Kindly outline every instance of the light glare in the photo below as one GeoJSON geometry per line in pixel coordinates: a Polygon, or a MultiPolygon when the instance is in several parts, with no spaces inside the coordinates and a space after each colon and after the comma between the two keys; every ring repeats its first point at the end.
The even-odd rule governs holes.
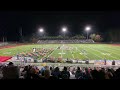
{"type": "Polygon", "coordinates": [[[44,32],[43,28],[40,28],[39,30],[40,32],[44,32]]]}
{"type": "Polygon", "coordinates": [[[91,30],[91,28],[92,27],[88,26],[84,29],[87,31],[91,30]]]}
{"type": "Polygon", "coordinates": [[[67,28],[63,27],[65,28],[62,28],[62,31],[65,32],[67,31],[67,28]]]}

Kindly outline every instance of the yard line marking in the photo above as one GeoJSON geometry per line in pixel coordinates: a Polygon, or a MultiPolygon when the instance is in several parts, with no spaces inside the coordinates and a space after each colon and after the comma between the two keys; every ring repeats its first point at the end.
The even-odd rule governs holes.
{"type": "MultiPolygon", "coordinates": [[[[87,56],[85,57],[90,58],[86,55],[83,56],[87,56]]],[[[78,47],[82,49],[84,48],[81,48],[80,46],[78,47]]],[[[81,50],[80,52],[82,53],[81,50]]],[[[84,49],[84,50],[85,50],[86,49],[84,49]]]]}
{"type": "Polygon", "coordinates": [[[48,55],[47,57],[51,56],[54,51],[55,51],[55,49],[56,51],[59,46],[56,48],[55,48],[53,52],[48,55]]]}
{"type": "MultiPolygon", "coordinates": [[[[120,47],[115,47],[113,48],[118,51],[120,51],[120,48],[119,50],[120,47]]],[[[104,47],[110,48],[114,47],[113,46],[106,46],[104,47]]]]}
{"type": "Polygon", "coordinates": [[[72,56],[74,60],[74,56],[71,49],[70,50],[70,51],[72,55],[72,56]]]}
{"type": "Polygon", "coordinates": [[[62,50],[61,54],[61,58],[63,58],[63,54],[62,56],[63,52],[63,49],[64,43],[61,47],[61,52],[62,50]]]}
{"type": "MultiPolygon", "coordinates": [[[[114,53],[115,55],[120,56],[120,54],[114,53],[115,49],[108,48],[109,50],[107,50],[111,52],[112,51],[112,53],[114,53]]],[[[107,47],[106,47],[107,48],[107,47]]]]}
{"type": "MultiPolygon", "coordinates": [[[[82,55],[89,59],[90,58],[86,55],[84,54],[82,55]]],[[[82,53],[83,52],[79,51],[77,47],[76,48],[77,52],[78,51],[82,53]]]]}
{"type": "MultiPolygon", "coordinates": [[[[98,55],[94,53],[89,52],[92,54],[93,54],[98,57],[102,59],[104,59],[98,55]]],[[[86,49],[86,46],[84,46],[85,47],[86,49]]],[[[90,47],[89,49],[91,49],[90,47]]],[[[87,47],[87,48],[88,48],[89,47],[87,47]]],[[[94,49],[93,48],[93,50],[94,50],[94,49]]]]}
{"type": "MultiPolygon", "coordinates": [[[[110,51],[111,50],[107,50],[107,52],[112,54],[112,53],[119,56],[119,55],[115,53],[110,51]]],[[[118,60],[118,58],[113,56],[109,56],[115,58],[118,60]]],[[[106,50],[101,49],[101,50],[106,51],[106,50]]],[[[95,47],[94,49],[96,49],[95,47]]],[[[107,48],[108,48],[108,47],[107,46],[107,48]]]]}
{"type": "MultiPolygon", "coordinates": [[[[90,47],[90,49],[91,49],[98,52],[103,53],[105,53],[100,51],[99,52],[100,48],[99,50],[94,49],[90,47]]],[[[115,58],[118,60],[119,59],[115,57],[110,55],[110,57],[115,58]]],[[[106,50],[101,49],[102,50],[106,52],[106,50]]]]}
{"type": "Polygon", "coordinates": [[[63,46],[65,45],[62,45],[62,50],[61,57],[63,57],[62,52],[63,54],[63,46]]]}
{"type": "MultiPolygon", "coordinates": [[[[100,54],[104,53],[104,52],[94,49],[90,47],[90,49],[94,50],[95,51],[102,53],[100,54]]],[[[117,57],[111,56],[108,57],[116,58],[117,57]]],[[[106,52],[105,49],[104,51],[106,52]]]]}
{"type": "Polygon", "coordinates": [[[120,56],[119,54],[113,52],[115,51],[115,50],[111,48],[107,48],[110,50],[107,50],[111,52],[112,50],[112,53],[118,56],[120,56]]]}
{"type": "MultiPolygon", "coordinates": [[[[114,53],[109,50],[107,50],[107,52],[113,54],[118,55],[114,53]]],[[[115,58],[118,60],[120,59],[118,58],[113,56],[109,56],[115,58]]],[[[104,51],[106,51],[105,49],[104,51]]],[[[102,48],[102,50],[103,50],[103,49],[102,48]]]]}

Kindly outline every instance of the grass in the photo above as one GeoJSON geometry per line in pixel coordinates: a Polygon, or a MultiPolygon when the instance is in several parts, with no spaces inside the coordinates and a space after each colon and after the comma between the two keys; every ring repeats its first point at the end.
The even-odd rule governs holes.
{"type": "Polygon", "coordinates": [[[17,56],[15,55],[23,52],[25,53],[30,52],[32,52],[32,48],[44,48],[49,49],[47,48],[52,48],[55,50],[51,53],[49,55],[48,53],[46,57],[51,56],[55,57],[56,58],[61,57],[65,59],[69,58],[73,59],[86,60],[86,59],[93,60],[101,60],[106,58],[108,60],[120,60],[120,54],[119,56],[120,50],[120,46],[115,46],[108,44],[44,44],[40,45],[37,44],[33,45],[24,45],[12,48],[8,48],[0,49],[0,56],[17,56]],[[56,49],[59,47],[61,47],[61,49],[56,49]],[[70,50],[67,50],[68,49],[70,50]]]}

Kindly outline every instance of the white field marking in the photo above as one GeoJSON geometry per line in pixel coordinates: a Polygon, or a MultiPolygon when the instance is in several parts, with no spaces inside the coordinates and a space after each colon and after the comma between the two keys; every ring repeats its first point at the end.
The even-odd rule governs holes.
{"type": "Polygon", "coordinates": [[[74,59],[74,55],[72,54],[72,50],[70,49],[73,59],[74,59]]]}
{"type": "Polygon", "coordinates": [[[48,55],[47,57],[51,56],[54,51],[55,51],[55,49],[56,51],[59,46],[56,48],[55,48],[53,52],[48,55]]]}
{"type": "MultiPolygon", "coordinates": [[[[95,49],[94,47],[94,49],[90,47],[90,49],[91,49],[100,53],[104,55],[107,55],[108,56],[109,55],[109,56],[113,58],[114,58],[118,59],[116,57],[112,56],[110,56],[109,54],[111,53],[105,53],[95,49]]],[[[104,49],[104,51],[105,51],[105,50],[104,49]]]]}
{"type": "MultiPolygon", "coordinates": [[[[90,58],[88,56],[84,54],[85,57],[90,58]]],[[[84,48],[82,48],[79,46],[82,50],[84,48]]],[[[82,53],[81,50],[80,52],[82,53]]]]}
{"type": "MultiPolygon", "coordinates": [[[[109,53],[112,53],[118,56],[120,56],[120,55],[113,52],[112,50],[114,49],[111,50],[111,51],[109,50],[106,51],[109,52],[109,53],[106,53],[106,55],[110,56],[109,53]],[[112,51],[112,52],[111,52],[112,51]]],[[[103,50],[102,48],[101,50],[103,50]]],[[[105,52],[106,50],[104,50],[105,52]]],[[[113,58],[115,58],[112,56],[113,58]]],[[[94,49],[95,49],[95,48],[94,49]]],[[[104,53],[105,54],[105,53],[104,53]]],[[[116,57],[115,57],[116,58],[116,57]]]]}
{"type": "Polygon", "coordinates": [[[72,56],[74,60],[74,54],[72,54],[72,49],[71,51],[72,48],[69,49],[69,50],[72,55],[72,56]]]}
{"type": "Polygon", "coordinates": [[[63,50],[63,46],[65,45],[62,45],[62,50],[61,57],[64,57],[62,56],[63,50]]]}
{"type": "Polygon", "coordinates": [[[62,52],[63,54],[63,48],[64,44],[60,47],[62,48],[61,57],[63,57],[62,52]]]}
{"type": "MultiPolygon", "coordinates": [[[[89,48],[93,50],[101,53],[101,54],[104,53],[100,51],[92,48],[90,46],[89,48]]],[[[110,57],[114,58],[118,60],[119,59],[115,57],[110,55],[110,57]]],[[[106,51],[102,49],[102,50],[106,52],[106,51]]]]}
{"type": "Polygon", "coordinates": [[[110,56],[112,54],[106,53],[100,53],[104,55],[110,56]]]}
{"type": "MultiPolygon", "coordinates": [[[[77,47],[76,46],[76,50],[80,52],[81,53],[83,52],[79,51],[77,47]]],[[[86,58],[89,58],[87,55],[83,54],[86,58]]]]}
{"type": "Polygon", "coordinates": [[[60,54],[67,54],[65,53],[57,53],[60,54]]]}
{"type": "Polygon", "coordinates": [[[119,56],[120,56],[119,54],[115,53],[114,53],[114,49],[110,48],[112,49],[109,48],[109,50],[107,50],[111,52],[112,50],[112,53],[116,55],[119,56]]]}
{"type": "MultiPolygon", "coordinates": [[[[102,59],[104,59],[98,55],[97,55],[98,54],[92,53],[93,54],[96,56],[102,59]]],[[[88,48],[91,49],[91,48],[84,46],[85,48],[88,48]]],[[[92,50],[97,51],[93,49],[92,50]]],[[[90,52],[91,53],[91,52],[90,52]]]]}
{"type": "MultiPolygon", "coordinates": [[[[116,53],[109,51],[111,50],[106,50],[109,52],[118,56],[118,54],[114,54],[116,53]]],[[[114,57],[114,56],[112,56],[110,57],[114,57]]],[[[117,59],[117,60],[119,59],[115,57],[117,59]]],[[[102,48],[102,50],[103,50],[103,49],[102,48]]],[[[104,51],[105,51],[105,50],[104,49],[104,51]]]]}
{"type": "Polygon", "coordinates": [[[82,55],[87,55],[87,53],[78,53],[82,55]]]}
{"type": "Polygon", "coordinates": [[[120,56],[119,54],[115,53],[114,53],[114,49],[110,50],[111,49],[106,50],[109,52],[113,51],[111,52],[116,55],[119,56],[120,56]]]}
{"type": "MultiPolygon", "coordinates": [[[[114,48],[115,50],[120,51],[120,48],[119,50],[120,47],[115,47],[114,48]]],[[[111,48],[112,48],[112,46],[106,46],[104,47],[111,48]]]]}
{"type": "Polygon", "coordinates": [[[120,52],[120,50],[115,48],[114,49],[110,47],[106,47],[109,48],[120,52]]]}
{"type": "Polygon", "coordinates": [[[2,53],[5,54],[11,54],[11,52],[4,52],[6,53],[2,53]]]}

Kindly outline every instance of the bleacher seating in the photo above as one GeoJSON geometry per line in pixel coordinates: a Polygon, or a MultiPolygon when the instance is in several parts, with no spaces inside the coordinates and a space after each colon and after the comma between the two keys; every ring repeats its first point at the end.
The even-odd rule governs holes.
{"type": "Polygon", "coordinates": [[[3,46],[8,45],[8,42],[3,42],[5,43],[1,42],[0,41],[0,46],[3,46]]]}
{"type": "Polygon", "coordinates": [[[84,40],[40,40],[36,43],[43,44],[49,44],[60,43],[64,43],[68,44],[71,43],[69,44],[75,43],[73,44],[77,43],[75,44],[84,43],[93,43],[95,42],[91,39],[86,40],[88,39],[82,39],[84,40]]]}

